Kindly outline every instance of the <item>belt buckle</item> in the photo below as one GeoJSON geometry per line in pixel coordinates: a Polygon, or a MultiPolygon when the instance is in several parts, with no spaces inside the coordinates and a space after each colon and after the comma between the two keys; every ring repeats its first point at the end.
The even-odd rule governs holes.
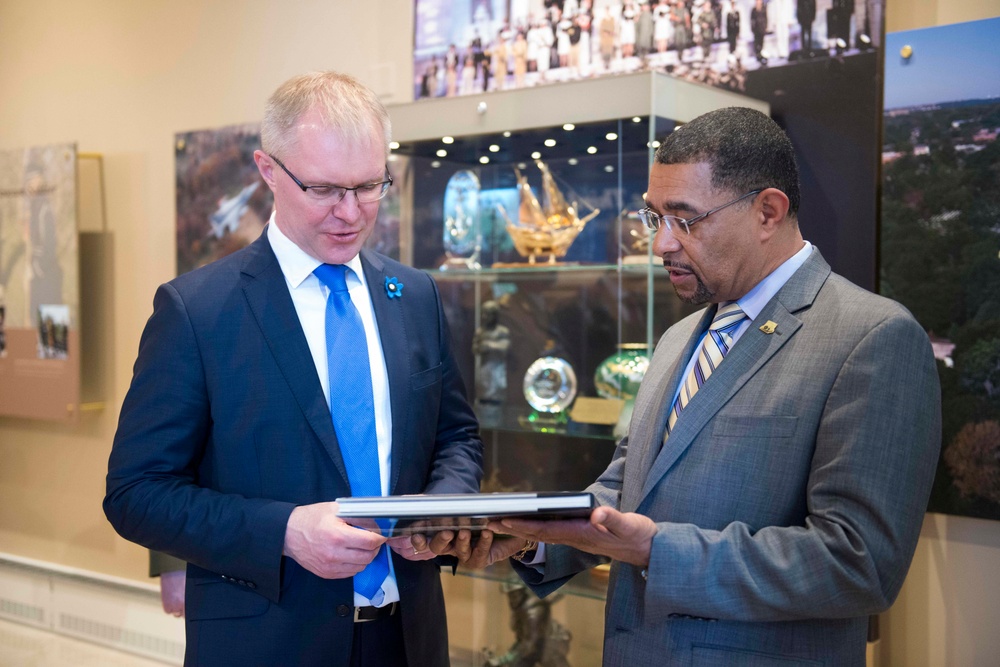
{"type": "Polygon", "coordinates": [[[383,607],[379,608],[373,607],[354,607],[354,622],[359,623],[368,622],[376,620],[384,615],[389,616],[394,615],[397,609],[398,602],[393,602],[383,607]],[[371,618],[360,618],[361,610],[365,608],[371,608],[375,609],[375,617],[371,618]]]}

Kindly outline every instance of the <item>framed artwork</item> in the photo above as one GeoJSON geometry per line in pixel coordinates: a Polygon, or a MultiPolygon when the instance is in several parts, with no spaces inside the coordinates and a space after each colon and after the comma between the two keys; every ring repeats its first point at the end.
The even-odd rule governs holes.
{"type": "Polygon", "coordinates": [[[994,55],[1000,39],[1000,18],[887,35],[886,46],[880,291],[908,308],[928,332],[938,361],[941,381],[943,424],[942,454],[929,507],[929,511],[1000,520],[1000,236],[1000,89],[1000,60],[994,55]]]}

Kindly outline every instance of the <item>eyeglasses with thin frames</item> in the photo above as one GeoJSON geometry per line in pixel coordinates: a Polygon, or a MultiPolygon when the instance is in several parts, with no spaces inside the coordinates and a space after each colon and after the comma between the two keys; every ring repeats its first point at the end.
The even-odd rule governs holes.
{"type": "Polygon", "coordinates": [[[662,226],[666,226],[668,231],[673,231],[675,225],[689,234],[691,226],[697,222],[706,218],[714,213],[733,205],[752,195],[756,195],[764,190],[758,189],[746,193],[735,199],[694,217],[687,219],[676,216],[658,214],[647,206],[636,213],[645,227],[649,230],[655,232],[659,230],[662,226]]]}
{"type": "Polygon", "coordinates": [[[332,206],[341,202],[349,191],[353,191],[359,203],[372,203],[380,200],[385,197],[393,181],[386,164],[386,180],[349,187],[333,185],[312,185],[308,186],[303,183],[275,156],[268,154],[309,198],[319,203],[324,203],[332,206]]]}

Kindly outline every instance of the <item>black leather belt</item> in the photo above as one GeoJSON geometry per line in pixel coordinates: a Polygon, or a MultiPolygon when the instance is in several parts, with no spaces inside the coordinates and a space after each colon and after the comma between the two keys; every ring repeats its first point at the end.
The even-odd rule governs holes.
{"type": "Polygon", "coordinates": [[[393,602],[382,607],[367,606],[365,607],[355,607],[354,612],[354,621],[355,623],[372,621],[391,616],[397,613],[399,602],[393,602]]]}

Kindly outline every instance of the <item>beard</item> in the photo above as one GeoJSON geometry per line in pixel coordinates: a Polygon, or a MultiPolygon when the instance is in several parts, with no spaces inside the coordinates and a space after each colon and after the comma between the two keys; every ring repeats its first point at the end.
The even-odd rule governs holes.
{"type": "Polygon", "coordinates": [[[692,294],[688,295],[681,294],[676,285],[672,285],[677,296],[681,301],[690,305],[701,305],[713,302],[714,294],[707,286],[691,266],[676,262],[664,261],[664,267],[665,271],[671,268],[679,269],[689,273],[696,279],[696,286],[695,290],[692,294]]]}

